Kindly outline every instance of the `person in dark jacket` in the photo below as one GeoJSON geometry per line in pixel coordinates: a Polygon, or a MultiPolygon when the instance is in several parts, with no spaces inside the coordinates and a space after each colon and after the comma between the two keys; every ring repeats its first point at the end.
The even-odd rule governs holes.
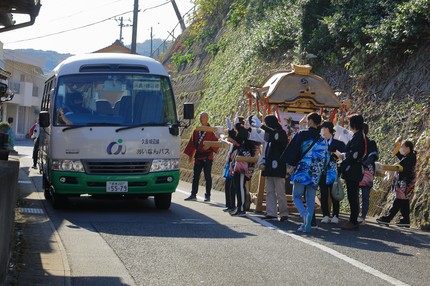
{"type": "Polygon", "coordinates": [[[364,171],[362,163],[365,152],[367,139],[363,131],[364,120],[362,116],[363,115],[355,114],[350,116],[349,117],[349,128],[353,133],[353,137],[348,143],[345,148],[345,152],[343,153],[336,151],[337,155],[343,160],[340,165],[339,172],[342,173],[342,178],[345,180],[347,188],[347,194],[350,207],[350,217],[348,221],[343,224],[341,228],[345,230],[357,230],[359,225],[357,220],[359,212],[359,203],[358,199],[359,189],[359,182],[363,179],[364,171]]]}
{"type": "Polygon", "coordinates": [[[265,125],[260,126],[265,132],[265,143],[264,158],[265,166],[261,176],[267,177],[265,179],[266,201],[266,214],[265,219],[278,219],[278,213],[277,209],[279,208],[280,221],[288,221],[288,213],[285,189],[286,163],[280,160],[281,157],[287,145],[288,138],[286,132],[279,123],[277,117],[274,115],[267,115],[264,120],[265,125]]]}
{"type": "MultiPolygon", "coordinates": [[[[364,173],[363,179],[360,181],[359,186],[361,190],[361,197],[362,201],[361,208],[361,215],[357,219],[359,224],[364,224],[368,211],[370,203],[370,193],[373,186],[373,182],[375,173],[375,162],[379,159],[379,154],[376,142],[367,137],[366,138],[368,139],[367,144],[367,151],[363,159],[364,173]]],[[[366,136],[368,135],[369,127],[367,123],[364,123],[363,127],[363,131],[366,136]]]]}
{"type": "Polygon", "coordinates": [[[320,134],[319,126],[321,123],[321,116],[316,113],[312,113],[307,116],[307,123],[308,129],[299,131],[292,139],[285,152],[285,161],[291,167],[288,172],[292,174],[290,179],[293,183],[293,201],[303,220],[303,224],[301,224],[298,230],[300,232],[311,232],[311,223],[314,212],[316,190],[321,176],[329,161],[329,156],[327,140],[320,134]],[[306,201],[306,209],[303,203],[302,198],[305,194],[306,201]],[[295,171],[291,172],[292,168],[295,171]]]}
{"type": "Polygon", "coordinates": [[[400,161],[397,165],[399,169],[394,178],[392,186],[392,191],[395,191],[396,197],[390,210],[388,215],[381,217],[376,220],[379,224],[389,225],[391,221],[398,212],[400,210],[402,217],[396,225],[403,227],[409,227],[410,223],[410,213],[409,198],[413,191],[415,182],[416,153],[414,150],[414,145],[412,141],[404,141],[402,145],[399,139],[396,143],[396,147],[393,153],[395,154],[400,161]]]}
{"type": "Polygon", "coordinates": [[[340,205],[339,201],[335,200],[331,194],[333,184],[337,178],[338,175],[337,170],[337,162],[338,158],[335,154],[335,151],[344,152],[345,148],[345,144],[341,141],[333,138],[335,133],[334,126],[332,122],[326,121],[321,126],[321,135],[327,139],[329,147],[328,147],[330,154],[330,160],[325,171],[324,172],[319,183],[319,187],[321,196],[321,207],[323,215],[323,220],[322,218],[321,223],[329,223],[329,222],[337,224],[338,222],[340,205]],[[333,215],[330,219],[329,201],[329,197],[330,195],[333,207],[333,215]]]}
{"type": "MultiPolygon", "coordinates": [[[[184,153],[189,156],[189,163],[191,163],[194,157],[193,177],[192,184],[192,190],[190,196],[184,200],[191,201],[197,201],[196,195],[197,195],[200,177],[202,170],[203,170],[206,183],[206,190],[205,197],[204,201],[210,201],[212,182],[211,172],[214,155],[214,153],[218,151],[218,148],[204,146],[203,141],[218,141],[218,139],[213,132],[207,132],[194,130],[193,134],[185,148],[184,153]]],[[[202,126],[210,126],[208,122],[209,120],[209,115],[205,112],[200,113],[200,122],[202,126]]]]}

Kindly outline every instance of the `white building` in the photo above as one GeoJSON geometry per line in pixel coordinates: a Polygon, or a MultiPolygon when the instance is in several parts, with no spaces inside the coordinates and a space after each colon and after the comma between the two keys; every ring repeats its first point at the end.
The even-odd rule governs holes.
{"type": "MultiPolygon", "coordinates": [[[[3,103],[1,107],[1,121],[8,121],[9,117],[13,119],[12,127],[15,134],[15,139],[23,139],[38,116],[41,101],[43,93],[44,83],[46,78],[42,70],[45,64],[44,59],[26,55],[15,51],[2,51],[3,59],[0,52],[0,62],[5,66],[2,68],[11,74],[7,81],[9,87],[15,94],[12,100],[3,103]]],[[[0,42],[0,50],[3,50],[2,45],[0,42]]]]}

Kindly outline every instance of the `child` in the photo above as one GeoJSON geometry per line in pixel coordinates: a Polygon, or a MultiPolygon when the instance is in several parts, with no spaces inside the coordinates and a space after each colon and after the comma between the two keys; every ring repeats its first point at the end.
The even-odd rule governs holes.
{"type": "Polygon", "coordinates": [[[414,144],[410,141],[404,141],[402,145],[399,138],[396,142],[396,147],[393,153],[401,160],[398,164],[399,170],[395,175],[392,186],[392,191],[395,191],[396,197],[388,215],[380,217],[376,220],[379,224],[388,225],[390,222],[398,212],[400,210],[402,217],[396,226],[406,227],[410,227],[410,220],[409,213],[410,215],[409,198],[413,191],[415,180],[416,153],[414,150],[414,144]]]}

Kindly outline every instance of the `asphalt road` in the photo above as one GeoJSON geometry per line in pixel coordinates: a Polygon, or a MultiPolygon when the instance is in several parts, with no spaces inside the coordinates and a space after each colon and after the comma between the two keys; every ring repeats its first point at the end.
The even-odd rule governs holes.
{"type": "MultiPolygon", "coordinates": [[[[173,197],[172,207],[167,211],[157,210],[152,199],[141,201],[114,201],[85,198],[73,199],[68,207],[62,210],[54,210],[48,202],[44,203],[49,216],[56,228],[66,251],[72,277],[72,285],[366,285],[428,285],[430,280],[430,233],[391,227],[381,227],[369,222],[357,231],[341,231],[338,225],[322,225],[310,234],[296,233],[300,218],[292,216],[290,222],[262,221],[257,214],[249,213],[247,218],[232,217],[222,211],[224,193],[214,192],[211,203],[183,201],[189,192],[190,184],[182,182],[173,197]]],[[[32,178],[41,192],[41,175],[32,172],[32,178]]],[[[16,147],[20,153],[31,151],[29,147],[16,147]]],[[[198,194],[203,195],[202,188],[198,194]]]]}

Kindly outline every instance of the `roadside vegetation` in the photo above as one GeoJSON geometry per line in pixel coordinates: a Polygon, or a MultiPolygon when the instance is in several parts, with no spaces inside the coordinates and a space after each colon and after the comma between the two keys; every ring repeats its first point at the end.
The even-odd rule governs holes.
{"type": "MultiPolygon", "coordinates": [[[[381,154],[380,161],[392,164],[395,160],[390,153],[395,138],[399,135],[412,139],[419,151],[417,194],[412,202],[416,224],[429,228],[430,202],[428,178],[430,174],[428,159],[430,136],[428,128],[430,70],[428,69],[430,48],[430,1],[426,0],[247,0],[194,0],[198,7],[192,24],[181,40],[175,43],[172,49],[171,63],[179,78],[185,73],[204,73],[204,90],[196,103],[198,113],[204,109],[212,115],[212,125],[223,124],[225,116],[232,116],[238,111],[244,115],[249,113],[248,101],[243,94],[243,89],[250,85],[259,85],[273,70],[290,70],[290,63],[300,63],[305,52],[316,56],[305,61],[313,66],[313,72],[325,78],[334,89],[342,91],[341,99],[352,99],[353,110],[363,114],[371,127],[370,136],[378,141],[381,154]]],[[[389,185],[388,181],[378,180],[375,187],[386,195],[389,185]]],[[[380,213],[392,202],[384,204],[381,197],[377,207],[380,213]]],[[[181,92],[181,100],[187,101],[187,94],[181,92]]]]}

